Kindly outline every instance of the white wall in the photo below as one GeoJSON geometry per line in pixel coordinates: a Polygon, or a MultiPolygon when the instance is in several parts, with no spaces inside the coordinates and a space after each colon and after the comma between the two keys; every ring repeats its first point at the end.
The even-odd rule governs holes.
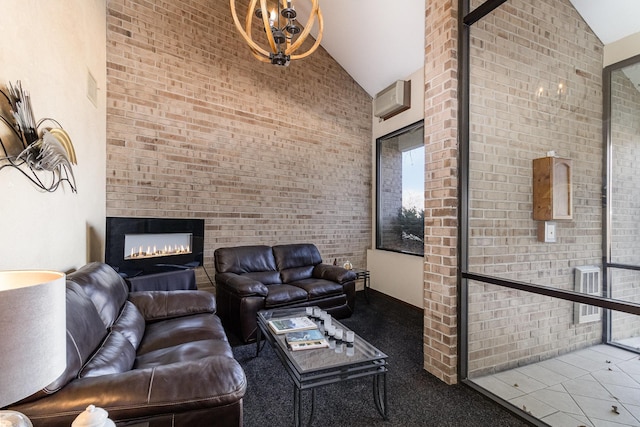
{"type": "MultiPolygon", "coordinates": [[[[0,65],[0,88],[20,80],[24,89],[30,92],[36,120],[47,117],[55,118],[69,134],[75,147],[78,163],[74,168],[78,192],[74,195],[66,183],[54,193],[46,193],[39,190],[14,168],[0,169],[0,233],[2,244],[0,251],[0,270],[17,269],[52,269],[64,271],[78,267],[91,260],[101,260],[105,218],[106,86],[106,0],[0,0],[0,65]],[[87,75],[89,70],[98,83],[98,107],[87,98],[87,75]]],[[[0,136],[4,140],[9,130],[0,122],[0,136]]]]}
{"type": "Polygon", "coordinates": [[[626,37],[617,41],[604,46],[604,66],[607,66],[634,56],[636,55],[640,55],[640,32],[626,37]]]}
{"type": "Polygon", "coordinates": [[[371,274],[371,288],[417,307],[423,308],[423,279],[424,271],[423,264],[424,260],[420,257],[375,249],[376,223],[376,196],[377,192],[375,179],[376,175],[376,139],[397,130],[416,122],[424,118],[424,69],[421,68],[405,78],[405,80],[411,80],[411,108],[395,116],[384,121],[374,117],[372,129],[373,137],[372,164],[374,181],[372,188],[372,202],[373,234],[372,249],[367,251],[367,268],[371,274]]]}

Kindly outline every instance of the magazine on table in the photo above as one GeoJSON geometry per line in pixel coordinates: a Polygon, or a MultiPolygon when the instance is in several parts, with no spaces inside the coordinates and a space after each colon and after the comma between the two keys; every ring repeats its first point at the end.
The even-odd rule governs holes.
{"type": "Polygon", "coordinates": [[[330,345],[320,330],[316,328],[302,331],[290,332],[285,335],[285,339],[289,348],[294,351],[299,350],[328,347],[330,345]]]}
{"type": "Polygon", "coordinates": [[[317,329],[317,325],[312,320],[305,316],[300,317],[289,318],[270,320],[268,324],[272,331],[277,334],[281,334],[291,332],[307,330],[312,329],[317,329]]]}

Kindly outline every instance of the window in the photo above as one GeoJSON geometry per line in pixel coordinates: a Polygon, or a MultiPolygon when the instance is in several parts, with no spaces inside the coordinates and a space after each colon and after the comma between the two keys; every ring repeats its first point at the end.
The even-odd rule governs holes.
{"type": "Polygon", "coordinates": [[[376,248],[386,250],[422,256],[424,252],[424,183],[425,161],[423,120],[382,137],[377,140],[377,221],[376,248]]]}

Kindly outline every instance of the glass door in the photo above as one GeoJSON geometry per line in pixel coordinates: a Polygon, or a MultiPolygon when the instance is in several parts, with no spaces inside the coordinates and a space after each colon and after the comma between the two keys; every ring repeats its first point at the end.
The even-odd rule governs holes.
{"type": "MultiPolygon", "coordinates": [[[[604,86],[609,92],[605,96],[605,115],[608,125],[606,131],[608,150],[607,230],[606,249],[608,260],[606,265],[608,282],[607,291],[610,298],[627,302],[640,302],[640,176],[638,172],[640,165],[640,55],[606,68],[604,74],[604,86]]],[[[619,312],[614,312],[610,315],[609,342],[617,344],[636,351],[640,351],[640,316],[619,312]]]]}

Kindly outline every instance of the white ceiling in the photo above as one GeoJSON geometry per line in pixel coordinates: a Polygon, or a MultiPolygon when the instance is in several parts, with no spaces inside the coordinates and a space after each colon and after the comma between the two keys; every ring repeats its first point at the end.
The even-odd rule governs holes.
{"type": "MultiPolygon", "coordinates": [[[[397,80],[404,79],[424,65],[424,54],[425,0],[319,0],[319,4],[324,20],[324,31],[321,45],[354,79],[371,97],[397,80]]],[[[311,2],[298,0],[295,4],[296,9],[300,11],[301,23],[305,24],[311,2]]]]}
{"type": "MultiPolygon", "coordinates": [[[[324,34],[321,44],[332,56],[362,87],[371,97],[397,80],[404,79],[424,65],[424,54],[425,1],[439,1],[437,0],[318,0],[324,19],[324,34]]],[[[640,0],[569,0],[605,45],[640,31],[640,0]]],[[[306,22],[311,2],[298,0],[295,4],[300,13],[302,23],[306,22]]]]}
{"type": "Polygon", "coordinates": [[[605,45],[612,43],[634,33],[640,32],[640,1],[636,0],[569,0],[594,32],[605,45]]]}

